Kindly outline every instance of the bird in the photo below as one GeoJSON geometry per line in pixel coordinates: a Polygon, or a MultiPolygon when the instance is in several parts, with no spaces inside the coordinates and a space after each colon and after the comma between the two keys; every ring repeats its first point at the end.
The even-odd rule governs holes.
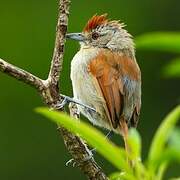
{"type": "Polygon", "coordinates": [[[107,14],[103,14],[101,15],[95,15],[90,18],[83,29],[83,31],[79,33],[68,33],[66,36],[67,39],[72,39],[78,41],[80,45],[80,48],[71,61],[71,71],[70,76],[72,84],[74,99],[81,103],[93,108],[95,111],[80,105],[77,105],[80,112],[82,114],[93,124],[116,133],[122,135],[125,143],[125,147],[128,152],[129,150],[127,139],[129,128],[137,126],[140,114],[141,104],[141,72],[136,60],[135,53],[135,47],[132,36],[124,27],[126,26],[118,20],[111,20],[107,18],[107,14]]]}

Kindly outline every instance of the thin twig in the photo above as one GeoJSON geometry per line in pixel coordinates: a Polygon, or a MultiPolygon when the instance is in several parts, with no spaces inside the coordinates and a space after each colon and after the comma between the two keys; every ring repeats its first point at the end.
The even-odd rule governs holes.
{"type": "MultiPolygon", "coordinates": [[[[64,50],[65,36],[67,30],[69,10],[70,4],[70,0],[60,0],[59,5],[59,12],[58,21],[56,29],[56,36],[54,52],[51,64],[49,75],[47,80],[43,80],[28,72],[4,61],[4,60],[0,59],[0,71],[9,75],[37,89],[40,93],[45,103],[50,107],[55,107],[59,102],[61,98],[59,91],[59,80],[61,72],[63,61],[64,50]]],[[[77,136],[74,135],[64,128],[60,127],[58,129],[62,135],[66,147],[72,156],[79,166],[80,170],[89,178],[87,179],[96,180],[106,180],[108,179],[101,169],[97,164],[93,158],[90,158],[85,161],[84,162],[84,158],[88,157],[90,151],[89,150],[83,140],[77,136]]],[[[73,110],[74,114],[73,117],[78,118],[80,116],[75,113],[75,109],[73,110]]]]}

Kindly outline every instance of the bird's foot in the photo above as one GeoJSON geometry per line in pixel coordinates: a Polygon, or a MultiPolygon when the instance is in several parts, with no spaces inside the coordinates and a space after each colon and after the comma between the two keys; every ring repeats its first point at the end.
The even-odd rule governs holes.
{"type": "Polygon", "coordinates": [[[79,161],[80,160],[70,159],[70,160],[66,162],[66,166],[68,166],[72,165],[72,167],[76,167],[80,166],[84,163],[88,161],[93,158],[93,154],[92,151],[90,151],[91,153],[87,156],[83,158],[83,159],[79,161]]]}
{"type": "MultiPolygon", "coordinates": [[[[80,161],[76,161],[75,159],[70,159],[70,160],[66,162],[66,166],[68,166],[72,165],[72,167],[80,166],[82,164],[87,161],[88,161],[93,158],[93,156],[96,152],[96,148],[92,148],[94,149],[89,150],[89,155],[84,158],[84,159],[80,161]]],[[[114,133],[111,129],[107,134],[106,133],[105,139],[111,139],[111,138],[114,133]]]]}
{"type": "Polygon", "coordinates": [[[96,112],[97,111],[93,108],[85,104],[84,104],[78,100],[62,94],[59,95],[63,98],[63,101],[60,103],[56,104],[54,108],[57,109],[62,109],[65,105],[70,103],[71,102],[81,106],[88,110],[96,112]]]}
{"type": "Polygon", "coordinates": [[[72,167],[75,167],[77,163],[74,159],[71,159],[67,161],[65,165],[68,166],[72,165],[72,167]]]}
{"type": "Polygon", "coordinates": [[[54,106],[55,109],[60,109],[64,108],[65,105],[71,103],[69,102],[74,102],[74,99],[64,95],[60,94],[60,96],[61,96],[63,100],[60,102],[59,102],[55,105],[54,106]]]}
{"type": "Polygon", "coordinates": [[[109,140],[111,139],[114,134],[115,133],[111,130],[106,134],[105,138],[109,140]]]}

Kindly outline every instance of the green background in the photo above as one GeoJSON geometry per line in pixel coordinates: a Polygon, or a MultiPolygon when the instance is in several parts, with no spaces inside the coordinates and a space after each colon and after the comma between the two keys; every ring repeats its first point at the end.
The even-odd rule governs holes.
{"type": "MultiPolygon", "coordinates": [[[[42,105],[42,101],[35,90],[1,73],[0,74],[0,179],[5,180],[37,180],[41,179],[45,180],[74,179],[85,179],[84,175],[75,168],[65,166],[65,162],[71,158],[68,154],[63,144],[63,140],[56,131],[56,126],[35,113],[34,108],[42,105]]],[[[19,0],[0,0],[0,57],[45,79],[48,73],[54,45],[55,30],[57,15],[57,1],[53,0],[31,0],[27,1],[19,0]]],[[[137,36],[146,32],[159,31],[180,31],[180,0],[174,0],[114,0],[110,1],[106,0],[73,0],[71,7],[68,32],[75,32],[81,31],[88,18],[95,14],[108,13],[111,19],[119,19],[127,24],[127,29],[133,36],[137,36]]],[[[138,129],[142,136],[143,142],[143,158],[147,153],[149,145],[155,131],[163,118],[179,101],[180,83],[179,79],[164,79],[161,73],[162,67],[178,55],[158,52],[142,51],[137,49],[136,55],[142,71],[142,106],[141,117],[138,129]]],[[[64,94],[72,96],[71,84],[69,76],[71,59],[78,49],[78,44],[74,42],[67,42],[66,45],[63,73],[61,77],[61,89],[64,94]]],[[[98,155],[94,156],[108,174],[114,171],[111,165],[98,155]]],[[[170,167],[166,176],[173,175],[173,176],[180,175],[178,171],[180,167],[175,165],[170,167]]],[[[118,143],[121,139],[117,134],[112,140],[118,143]]]]}

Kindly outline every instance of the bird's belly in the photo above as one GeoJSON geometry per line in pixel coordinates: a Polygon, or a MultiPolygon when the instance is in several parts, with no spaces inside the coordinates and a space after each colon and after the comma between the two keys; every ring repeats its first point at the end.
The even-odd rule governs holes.
{"type": "MultiPolygon", "coordinates": [[[[71,77],[73,89],[74,98],[78,99],[79,100],[84,104],[89,106],[95,109],[97,112],[92,111],[79,105],[78,108],[82,114],[86,116],[93,124],[104,127],[108,129],[110,129],[107,118],[107,116],[104,109],[103,103],[105,103],[104,99],[98,92],[95,86],[93,77],[88,71],[88,65],[91,60],[93,56],[92,54],[88,56],[87,54],[79,54],[77,53],[73,59],[71,65],[71,77]]],[[[94,53],[94,58],[96,56],[96,52],[91,52],[94,53]]]]}

